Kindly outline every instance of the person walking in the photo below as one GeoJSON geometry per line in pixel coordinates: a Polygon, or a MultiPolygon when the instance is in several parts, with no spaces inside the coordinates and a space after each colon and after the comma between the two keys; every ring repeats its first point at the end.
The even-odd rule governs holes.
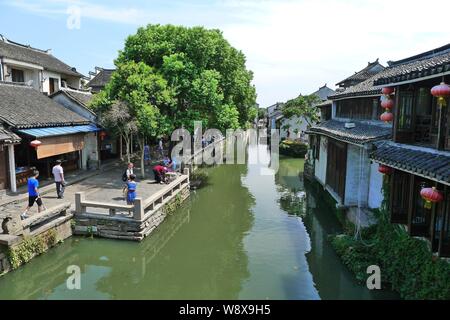
{"type": "Polygon", "coordinates": [[[52,171],[54,178],[54,179],[56,186],[57,198],[59,199],[63,199],[64,195],[65,188],[65,184],[64,171],[62,167],[62,161],[60,160],[56,160],[56,165],[53,167],[52,171]]]}
{"type": "Polygon", "coordinates": [[[38,212],[41,212],[42,210],[43,205],[42,200],[39,193],[39,182],[37,179],[39,175],[39,171],[35,170],[32,175],[28,180],[28,205],[24,212],[20,215],[22,220],[29,218],[28,213],[31,207],[33,207],[34,203],[36,202],[38,206],[38,212]]]}

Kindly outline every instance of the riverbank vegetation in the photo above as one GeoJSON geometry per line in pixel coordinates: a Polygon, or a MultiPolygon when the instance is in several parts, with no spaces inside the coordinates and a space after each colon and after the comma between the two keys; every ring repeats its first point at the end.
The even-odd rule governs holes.
{"type": "Polygon", "coordinates": [[[208,181],[209,177],[208,172],[205,170],[201,168],[198,169],[190,173],[190,184],[192,189],[198,189],[206,185],[208,181]]]}
{"type": "Polygon", "coordinates": [[[56,244],[56,231],[52,229],[43,234],[36,237],[28,237],[23,240],[18,246],[12,247],[8,250],[8,258],[12,269],[16,269],[20,266],[30,261],[34,257],[43,253],[56,244]]]}
{"type": "Polygon", "coordinates": [[[403,299],[450,299],[450,265],[447,261],[433,256],[426,241],[409,235],[403,226],[390,223],[387,202],[389,191],[386,182],[383,187],[384,199],[381,209],[375,212],[379,223],[363,231],[357,240],[349,230],[344,234],[332,236],[332,244],[344,263],[356,276],[359,281],[364,281],[368,278],[367,267],[371,265],[376,265],[380,267],[383,285],[389,285],[391,289],[398,292],[403,299]]]}
{"type": "Polygon", "coordinates": [[[303,158],[307,152],[308,148],[307,144],[304,143],[299,141],[289,140],[284,140],[280,143],[279,148],[279,153],[282,155],[298,158],[303,158]]]}

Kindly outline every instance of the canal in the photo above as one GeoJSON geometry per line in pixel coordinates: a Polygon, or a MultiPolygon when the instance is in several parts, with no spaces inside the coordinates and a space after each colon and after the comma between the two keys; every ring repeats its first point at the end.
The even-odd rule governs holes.
{"type": "MultiPolygon", "coordinates": [[[[261,169],[268,165],[223,165],[208,169],[209,179],[207,186],[192,193],[190,199],[172,215],[147,239],[141,243],[74,237],[15,271],[0,278],[0,299],[377,299],[396,298],[392,293],[384,291],[370,291],[355,281],[353,276],[341,263],[326,238],[329,233],[340,232],[339,221],[321,198],[321,194],[305,187],[300,174],[303,168],[303,159],[281,158],[278,173],[261,174],[261,169]],[[77,265],[81,270],[81,290],[68,290],[66,284],[67,266],[77,265]]],[[[255,157],[258,152],[261,159],[268,160],[268,153],[261,148],[249,148],[249,157],[255,157]]]]}

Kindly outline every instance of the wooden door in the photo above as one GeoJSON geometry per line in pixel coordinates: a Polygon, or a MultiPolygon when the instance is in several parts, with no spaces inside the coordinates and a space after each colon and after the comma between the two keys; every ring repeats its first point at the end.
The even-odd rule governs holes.
{"type": "Polygon", "coordinates": [[[391,216],[391,223],[407,224],[408,220],[408,215],[410,200],[410,189],[411,175],[405,172],[395,170],[390,178],[391,180],[390,208],[391,216]]]}
{"type": "Polygon", "coordinates": [[[400,91],[398,99],[398,106],[396,106],[395,115],[396,113],[396,126],[395,141],[402,143],[412,143],[414,140],[414,130],[415,126],[414,119],[414,103],[415,99],[413,91],[400,91]]]}
{"type": "Polygon", "coordinates": [[[432,209],[428,209],[424,207],[425,202],[420,195],[420,192],[423,187],[429,186],[433,186],[434,183],[426,179],[420,178],[422,177],[415,176],[411,196],[411,204],[410,215],[409,228],[411,236],[422,236],[428,238],[430,238],[431,233],[430,230],[432,214],[432,209]]]}
{"type": "Polygon", "coordinates": [[[343,204],[345,200],[345,189],[347,158],[347,146],[346,144],[332,139],[328,139],[327,154],[327,165],[326,180],[326,184],[332,188],[341,199],[343,204]]]}

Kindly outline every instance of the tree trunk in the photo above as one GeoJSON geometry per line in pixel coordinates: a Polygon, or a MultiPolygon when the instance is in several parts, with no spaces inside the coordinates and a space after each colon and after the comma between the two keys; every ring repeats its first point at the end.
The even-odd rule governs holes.
{"type": "Polygon", "coordinates": [[[144,154],[144,148],[145,142],[144,137],[138,137],[138,142],[140,146],[141,156],[141,173],[142,179],[145,179],[145,171],[144,154]]]}
{"type": "Polygon", "coordinates": [[[123,135],[121,134],[119,135],[120,139],[119,148],[120,156],[120,160],[123,161],[123,135]]]}
{"type": "Polygon", "coordinates": [[[126,146],[126,150],[127,162],[129,163],[131,162],[130,155],[130,140],[128,135],[126,134],[124,134],[124,137],[126,146]]]}

